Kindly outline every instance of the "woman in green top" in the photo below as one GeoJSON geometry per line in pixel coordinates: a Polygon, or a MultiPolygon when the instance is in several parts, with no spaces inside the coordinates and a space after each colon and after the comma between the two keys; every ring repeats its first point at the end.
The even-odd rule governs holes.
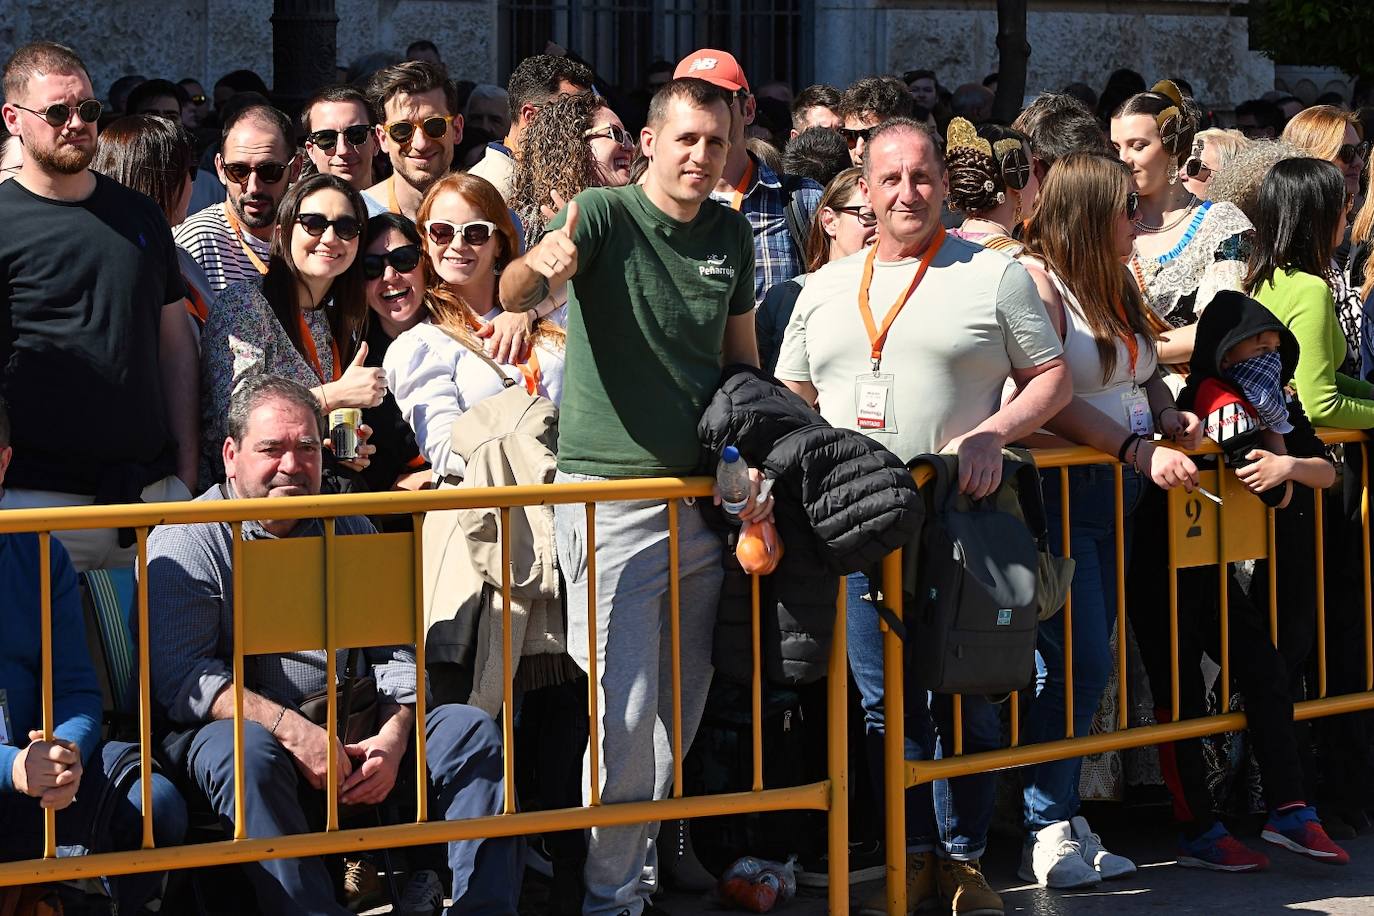
{"type": "MultiPolygon", "coordinates": [[[[1334,164],[1314,158],[1293,158],[1276,163],[1261,183],[1246,288],[1293,333],[1300,347],[1294,382],[1299,398],[1314,426],[1374,429],[1374,385],[1339,372],[1348,347],[1337,316],[1331,258],[1344,233],[1349,206],[1344,176],[1334,164]]],[[[1360,450],[1346,449],[1342,484],[1327,499],[1325,554],[1328,577],[1326,633],[1329,694],[1335,695],[1364,689],[1360,517],[1360,450]]],[[[1333,838],[1349,838],[1368,821],[1364,810],[1374,798],[1364,788],[1370,759],[1374,759],[1374,739],[1363,716],[1343,716],[1320,721],[1313,727],[1325,785],[1317,787],[1326,825],[1333,838]]],[[[1316,575],[1312,533],[1315,520],[1310,510],[1291,506],[1279,515],[1278,581],[1312,582],[1316,575]]],[[[1297,680],[1311,659],[1302,650],[1300,634],[1315,632],[1315,606],[1291,594],[1280,601],[1281,633],[1278,646],[1295,678],[1293,700],[1303,699],[1297,680]]],[[[1297,591],[1310,596],[1310,585],[1297,591]]]]}
{"type": "Polygon", "coordinates": [[[1346,340],[1338,323],[1330,269],[1331,257],[1345,230],[1348,208],[1344,180],[1339,170],[1329,162],[1312,158],[1296,158],[1277,162],[1261,184],[1256,225],[1245,288],[1293,332],[1301,349],[1294,382],[1304,409],[1315,426],[1361,429],[1374,428],[1374,385],[1337,371],[1346,357],[1346,340]]]}

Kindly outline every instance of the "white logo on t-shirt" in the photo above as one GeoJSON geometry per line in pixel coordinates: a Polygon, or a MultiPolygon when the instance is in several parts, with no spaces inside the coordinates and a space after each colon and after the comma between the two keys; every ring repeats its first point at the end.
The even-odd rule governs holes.
{"type": "Polygon", "coordinates": [[[705,263],[699,266],[699,272],[702,277],[715,276],[726,276],[732,279],[735,275],[735,269],[725,264],[727,255],[721,254],[713,254],[705,257],[705,263]]]}

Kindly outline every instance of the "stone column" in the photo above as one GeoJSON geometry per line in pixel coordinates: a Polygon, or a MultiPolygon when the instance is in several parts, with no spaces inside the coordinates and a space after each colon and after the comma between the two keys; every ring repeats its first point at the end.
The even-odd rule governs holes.
{"type": "Polygon", "coordinates": [[[336,80],[336,33],[338,20],[334,0],[274,0],[274,11],[271,18],[273,50],[273,87],[276,104],[294,118],[305,101],[319,88],[336,80]]]}

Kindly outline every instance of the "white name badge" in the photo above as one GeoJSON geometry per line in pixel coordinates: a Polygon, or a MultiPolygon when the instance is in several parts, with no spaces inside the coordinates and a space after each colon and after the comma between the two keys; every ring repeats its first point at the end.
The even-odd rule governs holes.
{"type": "Polygon", "coordinates": [[[895,377],[890,374],[878,373],[868,373],[857,377],[855,383],[856,429],[868,431],[896,433],[894,410],[895,377]]]}
{"type": "Polygon", "coordinates": [[[1148,436],[1153,432],[1152,425],[1152,417],[1147,396],[1143,390],[1137,387],[1133,387],[1129,390],[1122,393],[1122,399],[1123,411],[1131,432],[1143,436],[1148,436]]]}

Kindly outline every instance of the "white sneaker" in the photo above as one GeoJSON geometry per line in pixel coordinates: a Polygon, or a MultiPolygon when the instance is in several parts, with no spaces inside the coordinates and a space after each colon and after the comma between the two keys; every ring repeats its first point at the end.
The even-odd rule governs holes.
{"type": "Polygon", "coordinates": [[[444,904],[444,890],[435,871],[427,869],[414,872],[403,891],[401,900],[393,912],[397,916],[432,916],[440,911],[444,904]]]}
{"type": "Polygon", "coordinates": [[[1065,889],[1088,887],[1100,883],[1102,876],[1084,859],[1082,845],[1073,838],[1072,829],[1068,820],[1049,825],[1036,833],[1034,845],[1024,848],[1018,875],[1022,880],[1031,881],[1048,888],[1065,889]]]}
{"type": "Polygon", "coordinates": [[[1085,818],[1081,816],[1075,816],[1070,822],[1073,835],[1082,847],[1082,855],[1085,861],[1096,870],[1102,879],[1112,879],[1136,873],[1136,865],[1126,857],[1111,852],[1105,849],[1098,834],[1092,832],[1085,818]]]}

